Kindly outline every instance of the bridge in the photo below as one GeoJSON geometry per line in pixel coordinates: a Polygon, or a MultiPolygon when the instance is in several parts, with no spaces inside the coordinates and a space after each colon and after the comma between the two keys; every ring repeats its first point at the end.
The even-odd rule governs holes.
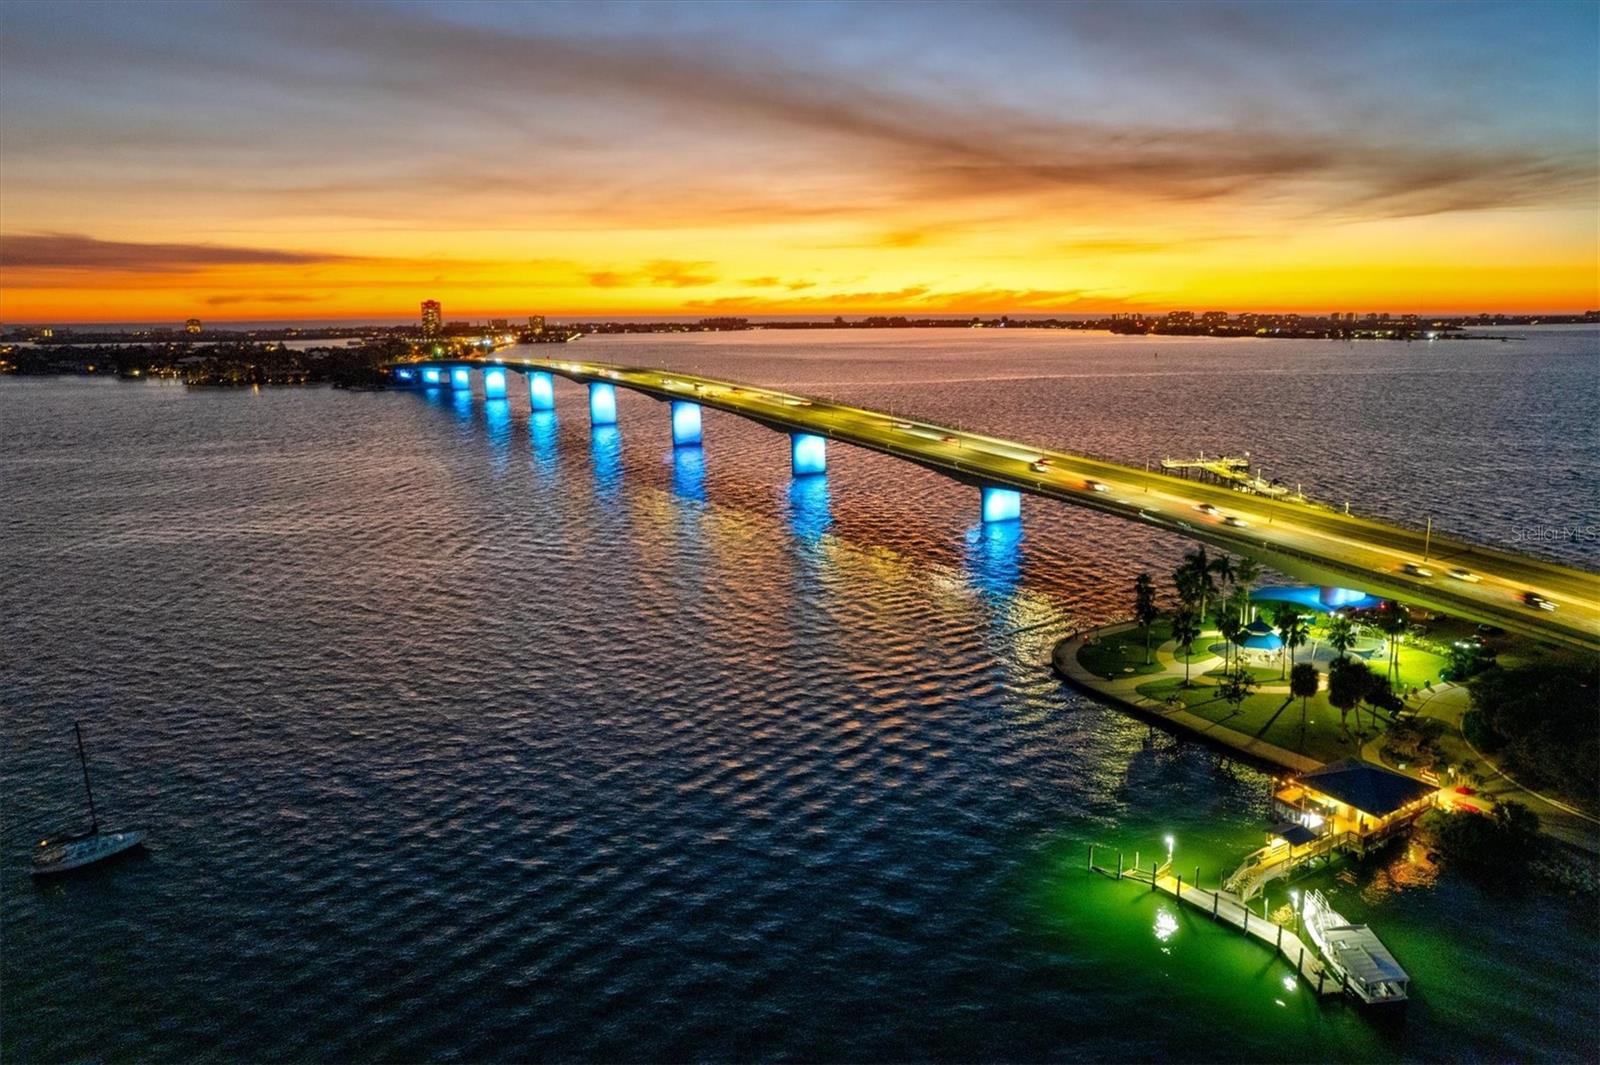
{"type": "Polygon", "coordinates": [[[1589,652],[1600,650],[1600,576],[1555,562],[1332,510],[1297,500],[1263,496],[1167,474],[809,397],[673,371],[584,361],[489,356],[434,362],[399,362],[386,367],[396,385],[471,391],[477,377],[486,400],[505,400],[512,372],[525,375],[531,410],[554,410],[556,377],[587,386],[589,416],[594,425],[615,425],[619,387],[668,404],[674,446],[701,446],[704,408],[737,415],[791,437],[791,468],[796,477],[825,473],[830,443],[850,444],[907,460],[977,489],[980,518],[985,522],[1020,521],[1024,494],[1058,500],[1187,537],[1258,561],[1323,588],[1326,605],[1337,607],[1351,588],[1589,652]]]}

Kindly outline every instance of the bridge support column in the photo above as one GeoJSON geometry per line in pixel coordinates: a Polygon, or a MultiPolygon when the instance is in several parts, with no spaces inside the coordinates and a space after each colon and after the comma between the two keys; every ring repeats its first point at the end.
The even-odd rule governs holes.
{"type": "Polygon", "coordinates": [[[471,386],[471,373],[468,367],[457,366],[450,369],[449,374],[449,385],[453,390],[470,392],[471,386]]]}
{"type": "Polygon", "coordinates": [[[791,441],[792,473],[797,476],[825,473],[827,468],[826,453],[826,438],[820,435],[804,433],[792,433],[791,441]]]}
{"type": "Polygon", "coordinates": [[[674,446],[699,446],[703,442],[701,406],[693,402],[674,400],[670,402],[672,434],[674,446]]]}
{"type": "Polygon", "coordinates": [[[420,377],[424,386],[440,386],[446,384],[448,375],[447,369],[440,366],[425,366],[420,369],[420,377]]]}
{"type": "Polygon", "coordinates": [[[483,373],[484,394],[486,399],[505,399],[507,394],[507,370],[502,367],[492,366],[485,369],[483,373]]]}
{"type": "Polygon", "coordinates": [[[982,486],[981,491],[981,518],[984,523],[1016,521],[1021,519],[1021,494],[1019,490],[992,486],[982,486]]]}
{"type": "Polygon", "coordinates": [[[395,367],[391,374],[391,378],[397,387],[416,387],[421,383],[419,371],[416,367],[395,367]]]}
{"type": "Polygon", "coordinates": [[[529,392],[530,409],[536,411],[550,411],[555,409],[553,375],[546,372],[530,372],[526,374],[529,392]]]}
{"type": "Polygon", "coordinates": [[[616,390],[613,384],[602,382],[590,382],[589,387],[589,406],[592,425],[597,426],[615,425],[617,421],[616,390]]]}

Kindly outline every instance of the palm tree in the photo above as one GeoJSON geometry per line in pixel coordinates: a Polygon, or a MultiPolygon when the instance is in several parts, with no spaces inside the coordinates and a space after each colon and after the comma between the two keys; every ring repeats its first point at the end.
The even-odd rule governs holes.
{"type": "Polygon", "coordinates": [[[1222,588],[1231,588],[1236,579],[1237,572],[1236,561],[1230,556],[1224,553],[1210,563],[1210,572],[1217,580],[1219,587],[1219,599],[1222,588]]]}
{"type": "Polygon", "coordinates": [[[1409,625],[1402,607],[1395,601],[1386,601],[1380,614],[1379,627],[1387,636],[1389,662],[1386,678],[1392,686],[1398,670],[1398,654],[1400,639],[1409,625]]]}
{"type": "Polygon", "coordinates": [[[1175,611],[1172,618],[1172,631],[1174,637],[1184,654],[1184,686],[1188,687],[1190,683],[1190,665],[1189,658],[1194,640],[1200,637],[1201,631],[1196,612],[1186,604],[1175,611]]]}
{"type": "Polygon", "coordinates": [[[1285,654],[1285,660],[1279,676],[1284,676],[1288,665],[1292,662],[1294,650],[1305,644],[1309,633],[1309,629],[1303,616],[1292,605],[1279,608],[1275,618],[1277,632],[1283,642],[1285,654]]]}
{"type": "MultiPolygon", "coordinates": [[[[1368,684],[1365,674],[1369,671],[1365,665],[1346,659],[1337,659],[1331,665],[1328,676],[1328,701],[1341,713],[1341,729],[1348,731],[1346,720],[1349,711],[1359,705],[1368,684]]],[[[1359,711],[1357,723],[1359,728],[1359,711]]]]}
{"type": "Polygon", "coordinates": [[[1224,607],[1218,612],[1217,623],[1218,629],[1225,641],[1225,669],[1227,668],[1228,656],[1244,630],[1244,626],[1232,609],[1230,605],[1224,607]]]}
{"type": "Polygon", "coordinates": [[[1210,558],[1203,544],[1185,555],[1182,569],[1188,569],[1193,576],[1194,586],[1197,590],[1198,614],[1202,619],[1206,616],[1209,598],[1216,593],[1216,585],[1213,579],[1215,564],[1210,558]]]}
{"type": "Polygon", "coordinates": [[[1341,614],[1335,614],[1329,623],[1328,636],[1328,642],[1338,651],[1338,657],[1345,658],[1349,649],[1355,641],[1356,637],[1354,624],[1349,617],[1341,614]]]}
{"type": "Polygon", "coordinates": [[[1151,575],[1147,572],[1139,574],[1135,582],[1135,616],[1143,631],[1146,655],[1145,660],[1147,666],[1150,661],[1150,629],[1154,622],[1159,619],[1160,614],[1155,601],[1155,588],[1151,575]]]}
{"type": "Polygon", "coordinates": [[[1305,662],[1296,664],[1290,672],[1290,695],[1302,698],[1302,716],[1301,745],[1303,749],[1306,725],[1307,705],[1308,699],[1318,692],[1320,675],[1313,663],[1305,662]]]}
{"type": "Polygon", "coordinates": [[[1263,567],[1255,559],[1242,555],[1233,566],[1233,579],[1235,586],[1243,591],[1241,611],[1241,622],[1248,624],[1249,618],[1245,615],[1250,607],[1249,595],[1255,582],[1261,575],[1263,567]]]}

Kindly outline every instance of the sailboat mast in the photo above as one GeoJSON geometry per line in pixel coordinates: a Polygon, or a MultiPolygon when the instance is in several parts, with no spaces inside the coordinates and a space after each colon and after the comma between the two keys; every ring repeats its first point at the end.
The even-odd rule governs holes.
{"type": "Polygon", "coordinates": [[[87,797],[91,814],[91,832],[98,833],[98,824],[87,765],[86,757],[80,728],[78,723],[74,720],[74,728],[87,797]]]}

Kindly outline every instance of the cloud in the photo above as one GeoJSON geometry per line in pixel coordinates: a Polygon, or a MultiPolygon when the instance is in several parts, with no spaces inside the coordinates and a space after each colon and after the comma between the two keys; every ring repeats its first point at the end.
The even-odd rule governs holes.
{"type": "Polygon", "coordinates": [[[646,262],[633,271],[603,270],[587,274],[590,285],[600,288],[624,288],[647,287],[686,288],[710,285],[717,282],[718,277],[709,271],[713,264],[707,261],[688,261],[660,259],[646,262]]]}
{"type": "Polygon", "coordinates": [[[233,265],[302,265],[353,261],[348,256],[195,243],[143,243],[103,240],[79,234],[47,233],[10,235],[0,238],[0,266],[13,269],[56,269],[133,272],[178,272],[233,265]]]}
{"type": "Polygon", "coordinates": [[[296,304],[324,302],[328,297],[324,294],[319,295],[277,292],[250,292],[248,293],[222,294],[206,297],[203,301],[207,306],[221,307],[245,303],[296,304]]]}

